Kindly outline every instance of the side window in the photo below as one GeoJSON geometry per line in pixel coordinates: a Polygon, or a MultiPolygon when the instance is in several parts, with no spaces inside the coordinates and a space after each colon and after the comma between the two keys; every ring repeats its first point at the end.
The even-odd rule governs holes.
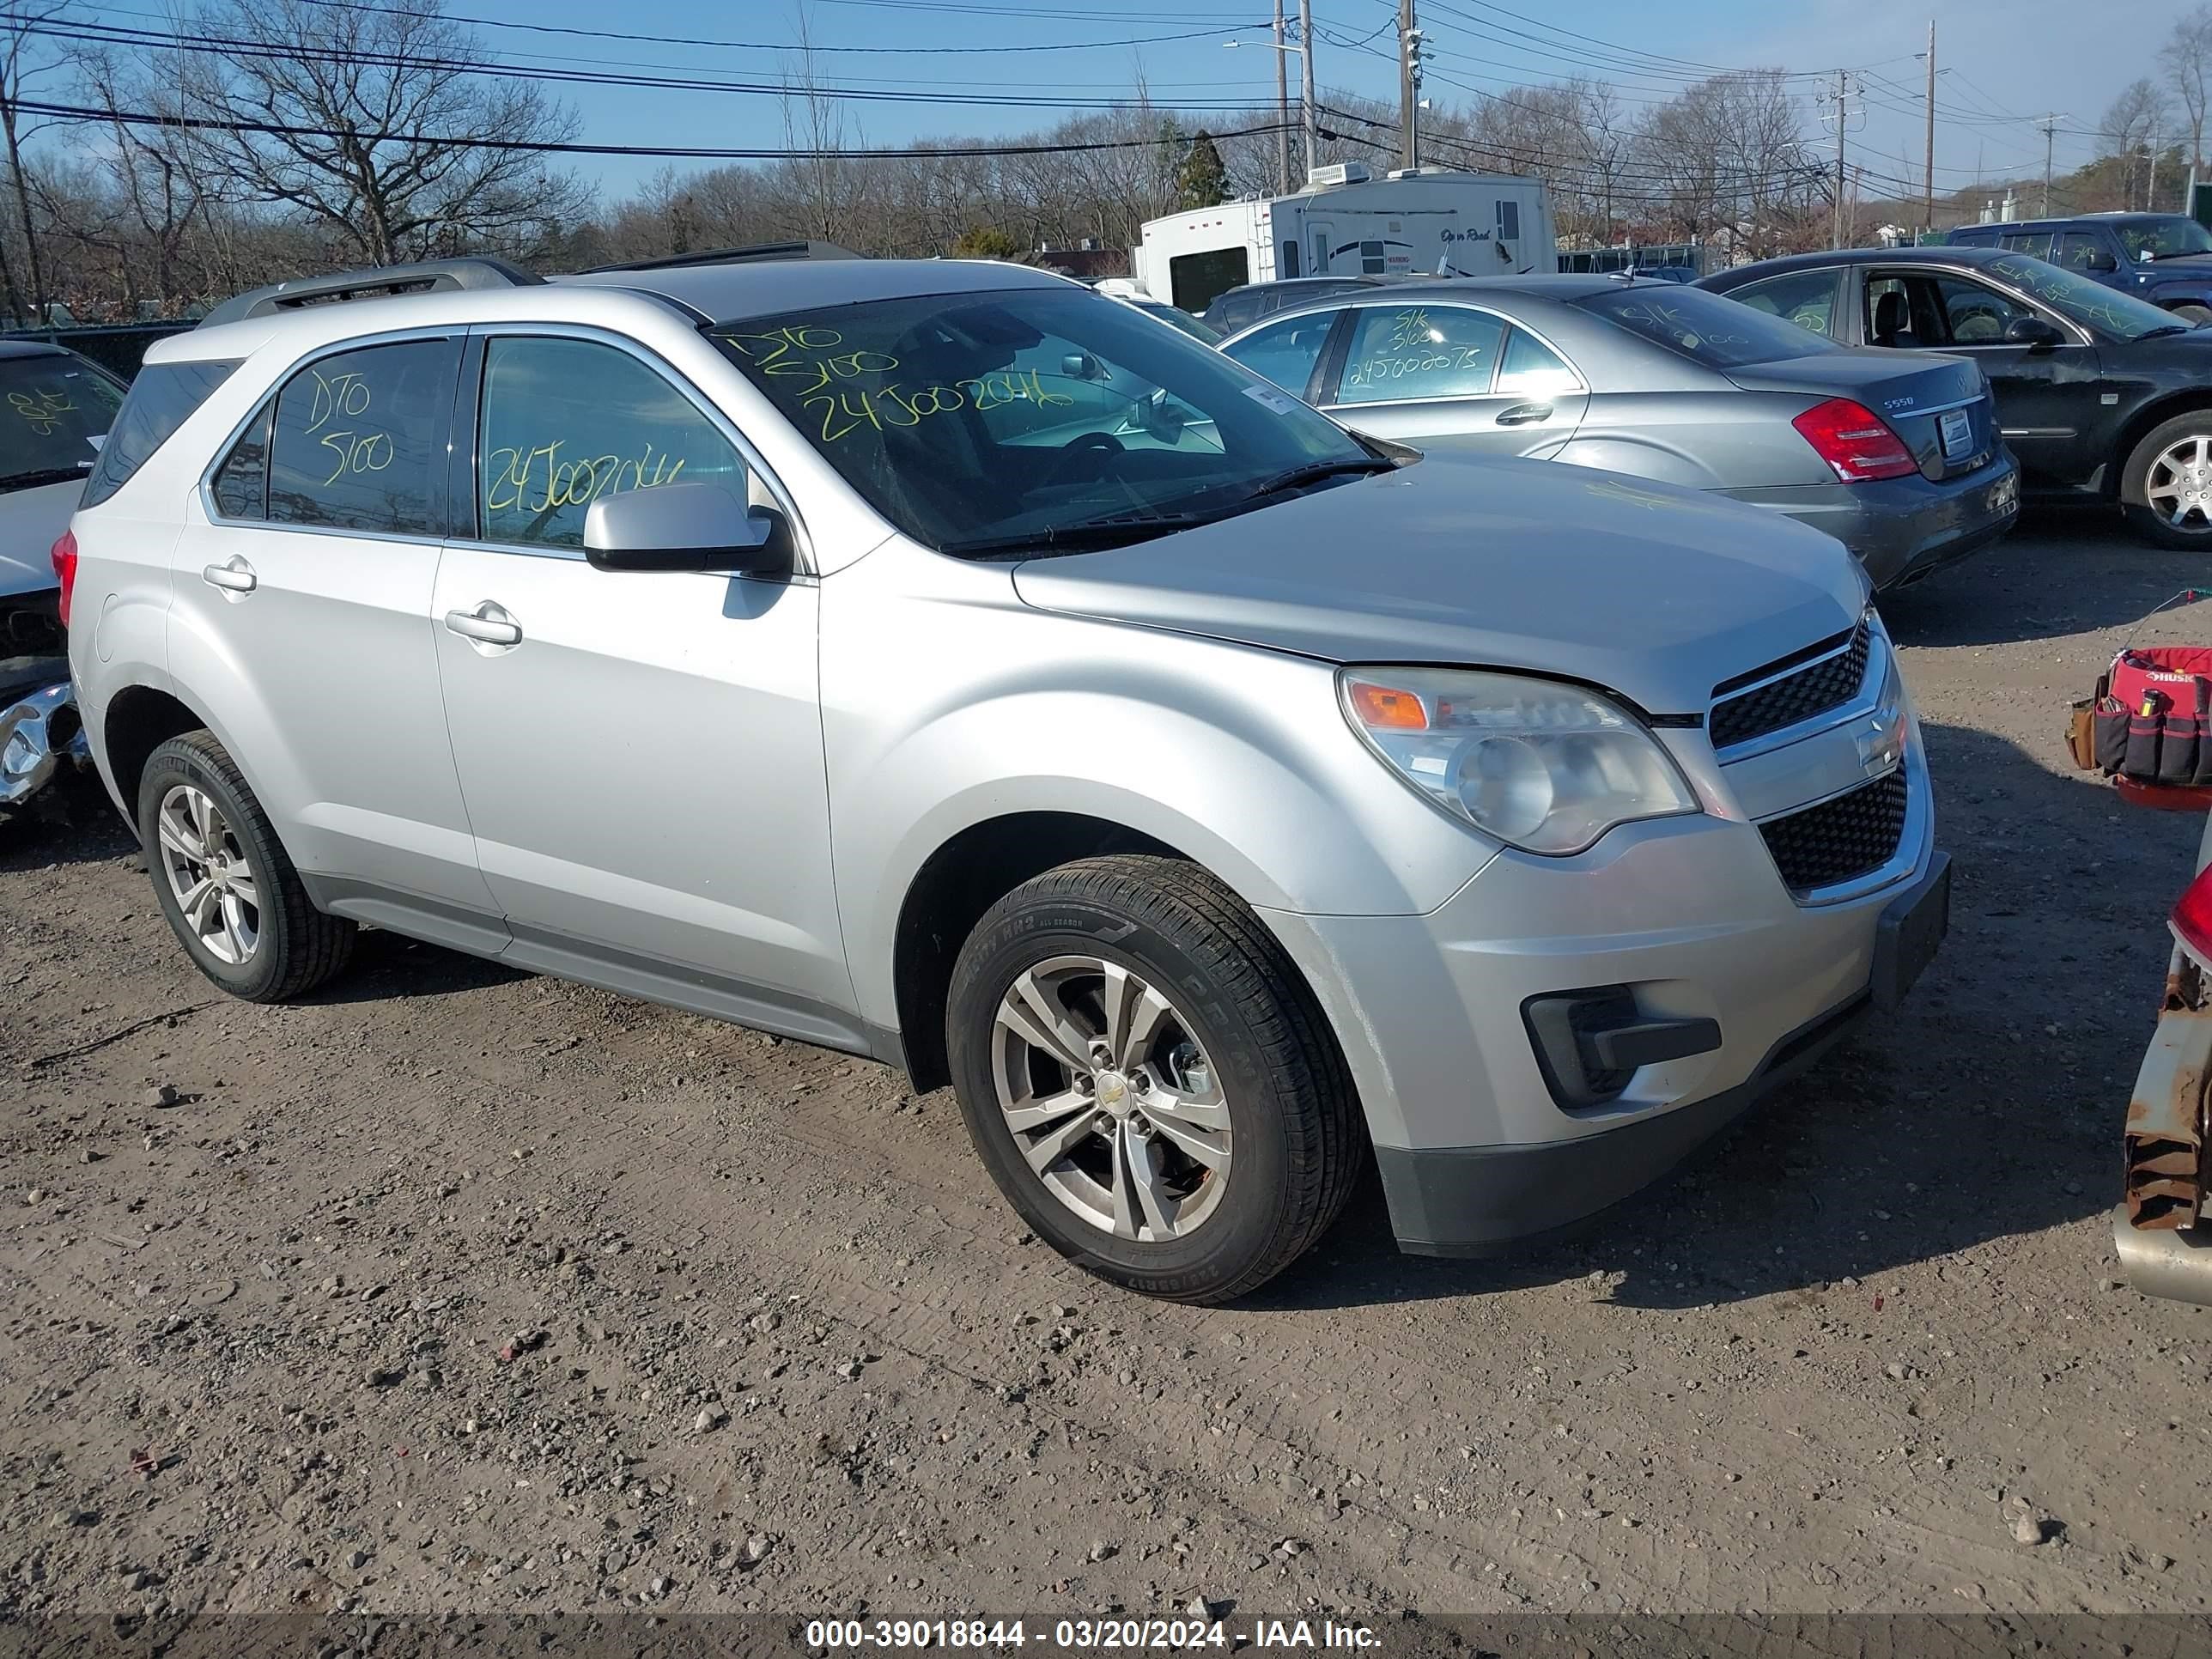
{"type": "Polygon", "coordinates": [[[2061,240],[2056,263],[2063,268],[2081,272],[2096,272],[2113,269],[2115,263],[2100,237],[2089,233],[2073,232],[2065,234],[2061,240]]]}
{"type": "Polygon", "coordinates": [[[2051,232],[2032,233],[2022,232],[2005,234],[2002,244],[2008,251],[2024,253],[2031,257],[2050,260],[2053,258],[2055,237],[2051,232]]]}
{"type": "Polygon", "coordinates": [[[547,337],[495,337],[487,342],[479,420],[477,490],[484,541],[580,548],[589,504],[611,494],[678,482],[723,483],[740,504],[747,500],[747,471],[738,451],[700,409],[659,373],[627,352],[598,342],[547,337]]]}
{"type": "Polygon", "coordinates": [[[270,434],[274,404],[264,404],[236,440],[215,477],[213,489],[217,511],[225,520],[260,520],[267,516],[270,434]]]}
{"type": "Polygon", "coordinates": [[[1498,395],[1547,397],[1580,390],[1581,377],[1547,346],[1524,330],[1517,327],[1509,330],[1494,387],[1498,395]]]}
{"type": "Polygon", "coordinates": [[[268,521],[380,534],[436,537],[445,533],[448,425],[459,348],[456,340],[423,340],[363,347],[319,359],[293,374],[276,398],[269,459],[266,514],[268,521]]]}
{"type": "Polygon", "coordinates": [[[1488,395],[1503,343],[1504,324],[1495,315],[1459,306],[1368,307],[1358,311],[1337,402],[1344,404],[1411,398],[1488,395]]]}
{"type": "Polygon", "coordinates": [[[1280,255],[1278,276],[1283,279],[1296,279],[1300,276],[1301,250],[1299,243],[1295,239],[1285,240],[1280,246],[1280,255]]]}
{"type": "Polygon", "coordinates": [[[1304,397],[1332,326],[1340,312],[1333,311],[1301,313],[1277,320],[1223,348],[1231,357],[1296,396],[1304,397]]]}
{"type": "Polygon", "coordinates": [[[1942,312],[1949,343],[1962,345],[2002,343],[2008,325],[2017,317],[2031,314],[2023,307],[1995,290],[1960,277],[1942,275],[1933,281],[1942,312]]]}
{"type": "Polygon", "coordinates": [[[1250,281],[1245,249],[1239,247],[1174,256],[1169,260],[1171,304],[1194,313],[1200,312],[1219,294],[1250,281]]]}
{"type": "Polygon", "coordinates": [[[1818,335],[1831,334],[1842,271],[1828,269],[1790,273],[1730,290],[1728,298],[1793,323],[1818,335]]]}
{"type": "Polygon", "coordinates": [[[1385,245],[1382,240],[1362,240],[1358,245],[1363,274],[1372,275],[1383,274],[1387,269],[1385,245]]]}
{"type": "Polygon", "coordinates": [[[1502,199],[1496,203],[1498,239],[1506,241],[1516,240],[1520,235],[1518,203],[1513,200],[1502,199]]]}
{"type": "Polygon", "coordinates": [[[188,362],[146,365],[137,374],[101,447],[81,505],[89,507],[105,501],[124,484],[233,372],[235,362],[188,362]]]}

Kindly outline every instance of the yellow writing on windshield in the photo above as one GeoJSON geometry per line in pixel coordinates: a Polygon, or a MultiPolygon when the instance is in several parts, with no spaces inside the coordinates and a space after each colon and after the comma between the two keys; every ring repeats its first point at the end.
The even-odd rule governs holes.
{"type": "Polygon", "coordinates": [[[837,442],[864,425],[878,431],[916,427],[930,416],[970,408],[980,413],[1021,402],[1043,408],[1066,407],[1073,404],[1073,397],[1044,389],[1040,371],[1009,368],[947,384],[936,384],[909,389],[893,382],[872,391],[854,386],[801,397],[801,407],[817,416],[822,442],[837,442]]]}
{"type": "Polygon", "coordinates": [[[674,482],[684,470],[686,460],[656,453],[649,441],[635,457],[609,453],[562,456],[567,440],[554,440],[540,445],[499,447],[486,453],[484,470],[484,504],[490,512],[526,511],[534,513],[590,502],[617,491],[649,488],[674,482]]]}
{"type": "Polygon", "coordinates": [[[59,426],[61,415],[76,411],[77,408],[66,391],[40,391],[29,393],[20,392],[8,393],[9,404],[41,436],[49,434],[59,426]]]}

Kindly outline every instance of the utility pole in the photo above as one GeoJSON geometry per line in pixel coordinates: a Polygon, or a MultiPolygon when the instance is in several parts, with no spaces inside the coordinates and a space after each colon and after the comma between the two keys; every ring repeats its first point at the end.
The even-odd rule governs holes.
{"type": "Polygon", "coordinates": [[[1936,111],[1936,21],[1931,18],[1929,27],[1927,54],[1927,86],[1924,230],[1933,233],[1936,111]]]}
{"type": "Polygon", "coordinates": [[[1303,102],[1305,162],[1309,180],[1316,163],[1315,119],[1316,97],[1311,0],[1299,0],[1303,102]]]}
{"type": "Polygon", "coordinates": [[[2155,190],[2160,150],[2160,132],[2154,125],[2151,135],[2148,178],[2144,207],[2145,211],[2153,211],[2155,208],[2155,190]]]}
{"type": "Polygon", "coordinates": [[[1419,95],[1420,69],[1419,58],[1421,35],[1415,21],[1415,0],[1400,0],[1399,11],[1401,120],[1401,167],[1412,168],[1418,166],[1417,104],[1419,95]]]}
{"type": "Polygon", "coordinates": [[[1287,60],[1284,0],[1274,0],[1272,37],[1274,48],[1277,99],[1277,138],[1279,194],[1290,194],[1290,150],[1287,89],[1287,60]]]}
{"type": "Polygon", "coordinates": [[[2052,149],[2057,121],[2061,118],[2057,112],[2050,112],[2039,125],[2046,141],[2046,154],[2044,174],[2040,216],[2050,216],[2052,168],[2052,149]]]}
{"type": "Polygon", "coordinates": [[[1847,121],[1846,105],[1848,82],[1846,71],[1838,69],[1836,75],[1835,106],[1836,149],[1832,246],[1838,250],[1844,246],[1845,194],[1845,139],[1847,121]]]}

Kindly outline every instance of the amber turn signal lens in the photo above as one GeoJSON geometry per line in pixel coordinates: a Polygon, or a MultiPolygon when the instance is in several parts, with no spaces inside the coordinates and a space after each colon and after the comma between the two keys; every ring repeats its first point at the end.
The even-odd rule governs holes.
{"type": "Polygon", "coordinates": [[[1362,682],[1354,682],[1349,690],[1353,710],[1362,723],[1371,729],[1425,730],[1429,723],[1421,699],[1413,691],[1362,682]]]}

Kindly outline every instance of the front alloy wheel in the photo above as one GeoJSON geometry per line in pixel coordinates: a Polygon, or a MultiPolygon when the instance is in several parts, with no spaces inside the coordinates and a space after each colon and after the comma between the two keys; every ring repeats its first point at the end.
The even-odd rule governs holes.
{"type": "Polygon", "coordinates": [[[161,866],[183,920],[207,953],[227,965],[246,966],[259,942],[260,892],[243,846],[217,803],[206,792],[190,783],[177,783],[167,790],[159,807],[156,823],[161,866]]]}
{"type": "Polygon", "coordinates": [[[1215,1069],[1174,1002],[1131,969],[1098,957],[1057,956],[1019,974],[1000,1000],[994,1028],[993,1078],[998,1107],[1021,1155],[1048,1190],[1078,1218],[1124,1239],[1157,1243],[1182,1237],[1203,1224],[1222,1200],[1231,1170],[1231,1115],[1215,1069]]]}
{"type": "Polygon", "coordinates": [[[2202,533],[2212,530],[2212,434],[2201,430],[2186,435],[2166,447],[2152,459],[2145,481],[2144,495],[2154,514],[2174,530],[2202,533]]]}

